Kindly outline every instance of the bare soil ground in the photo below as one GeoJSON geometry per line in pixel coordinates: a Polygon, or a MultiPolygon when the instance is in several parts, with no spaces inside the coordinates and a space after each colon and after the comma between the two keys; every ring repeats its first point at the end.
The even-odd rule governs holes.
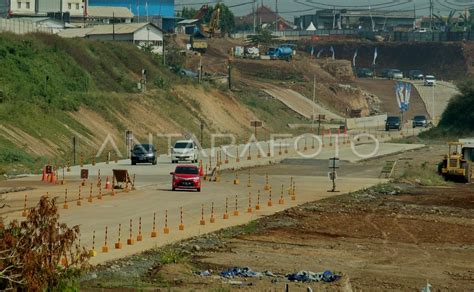
{"type": "Polygon", "coordinates": [[[322,271],[328,268],[344,272],[352,289],[375,289],[418,290],[429,281],[436,289],[447,290],[467,290],[473,287],[474,271],[471,264],[474,259],[474,191],[471,185],[458,185],[449,188],[422,188],[408,189],[396,195],[382,195],[368,192],[345,196],[305,205],[282,213],[262,223],[264,228],[257,233],[234,238],[220,251],[205,252],[200,254],[201,262],[214,266],[224,265],[249,266],[260,271],[270,270],[277,273],[288,273],[300,270],[322,271]]]}

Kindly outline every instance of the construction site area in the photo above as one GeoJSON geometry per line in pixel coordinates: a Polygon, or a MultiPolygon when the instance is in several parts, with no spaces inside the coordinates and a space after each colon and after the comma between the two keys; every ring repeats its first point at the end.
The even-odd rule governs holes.
{"type": "MultiPolygon", "coordinates": [[[[473,174],[474,142],[469,131],[451,131],[446,113],[455,115],[450,107],[473,94],[459,81],[473,73],[474,47],[473,43],[388,43],[365,40],[324,39],[275,40],[263,45],[244,39],[213,35],[213,17],[199,39],[176,33],[167,40],[167,56],[158,56],[127,43],[110,46],[108,42],[61,38],[47,35],[27,35],[28,42],[6,35],[0,51],[16,62],[3,62],[8,85],[3,85],[0,115],[5,119],[0,128],[0,168],[5,177],[0,182],[0,226],[7,236],[0,248],[23,242],[15,237],[15,228],[27,228],[39,237],[15,248],[31,247],[45,236],[69,242],[67,249],[60,245],[40,248],[50,267],[66,272],[83,265],[68,284],[86,291],[120,290],[197,291],[343,291],[377,290],[470,291],[474,285],[474,203],[473,174]],[[39,105],[28,106],[32,99],[27,90],[35,90],[39,105]],[[30,68],[34,83],[22,78],[25,68],[30,68]],[[52,225],[48,227],[39,219],[50,213],[52,225]],[[371,76],[361,76],[357,68],[374,70],[371,76]],[[47,80],[35,67],[49,68],[47,80]],[[424,78],[413,78],[413,71],[423,71],[424,78]],[[436,76],[435,83],[428,84],[426,76],[436,76]]],[[[9,263],[9,269],[22,270],[16,262],[0,261],[0,272],[9,263]]],[[[53,278],[55,287],[62,282],[53,278]]]]}

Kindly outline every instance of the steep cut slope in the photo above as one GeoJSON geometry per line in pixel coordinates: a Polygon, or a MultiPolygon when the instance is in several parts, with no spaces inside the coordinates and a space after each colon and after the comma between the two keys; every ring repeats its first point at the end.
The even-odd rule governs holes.
{"type": "Polygon", "coordinates": [[[48,161],[63,164],[72,157],[72,137],[77,137],[79,150],[89,160],[96,154],[107,137],[112,138],[123,153],[125,148],[124,131],[131,130],[138,141],[147,141],[149,133],[154,136],[154,143],[159,144],[161,151],[166,151],[167,139],[157,137],[162,134],[173,133],[200,133],[200,123],[204,124],[204,138],[208,139],[210,133],[233,133],[241,137],[251,132],[249,121],[258,118],[264,119],[269,130],[280,131],[286,126],[279,121],[295,122],[301,117],[286,111],[283,105],[270,107],[250,106],[239,95],[209,83],[199,85],[194,80],[176,75],[163,65],[160,59],[129,44],[124,43],[92,41],[81,39],[62,39],[55,36],[38,34],[21,36],[0,33],[0,89],[3,94],[0,104],[0,172],[23,172],[48,161]],[[143,69],[147,71],[147,93],[142,93],[137,88],[143,69]]]}
{"type": "Polygon", "coordinates": [[[378,51],[376,71],[380,71],[384,68],[396,68],[401,70],[406,74],[413,69],[419,69],[427,73],[436,75],[438,79],[449,80],[458,80],[466,78],[467,73],[474,77],[474,45],[470,42],[447,42],[439,43],[435,42],[397,43],[392,42],[386,43],[378,43],[367,41],[351,41],[329,42],[320,41],[313,43],[301,42],[300,49],[309,52],[313,46],[318,50],[323,48],[327,52],[331,46],[334,47],[336,59],[343,60],[352,61],[355,51],[358,51],[356,62],[358,67],[365,67],[372,68],[375,47],[378,51]]]}

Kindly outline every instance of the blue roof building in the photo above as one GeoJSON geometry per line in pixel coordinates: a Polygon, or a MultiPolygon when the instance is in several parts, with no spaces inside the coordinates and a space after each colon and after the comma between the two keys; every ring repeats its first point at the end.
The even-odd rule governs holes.
{"type": "Polygon", "coordinates": [[[88,2],[89,6],[102,6],[125,7],[129,8],[135,16],[139,18],[140,21],[143,21],[147,15],[148,15],[152,22],[158,17],[162,18],[162,22],[161,26],[164,31],[169,31],[174,29],[175,23],[174,13],[175,7],[175,0],[89,0],[88,2]]]}
{"type": "Polygon", "coordinates": [[[148,7],[148,15],[151,16],[174,17],[175,1],[173,0],[88,0],[90,6],[105,6],[122,7],[126,7],[130,9],[134,15],[146,16],[147,12],[147,5],[148,7]]]}

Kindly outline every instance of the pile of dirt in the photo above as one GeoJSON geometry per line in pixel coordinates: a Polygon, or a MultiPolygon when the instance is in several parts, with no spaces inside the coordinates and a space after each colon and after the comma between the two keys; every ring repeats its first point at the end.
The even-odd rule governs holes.
{"type": "Polygon", "coordinates": [[[322,68],[332,75],[333,76],[338,80],[343,81],[353,81],[355,78],[351,64],[349,61],[341,60],[332,60],[326,59],[319,61],[319,62],[322,68]]]}

